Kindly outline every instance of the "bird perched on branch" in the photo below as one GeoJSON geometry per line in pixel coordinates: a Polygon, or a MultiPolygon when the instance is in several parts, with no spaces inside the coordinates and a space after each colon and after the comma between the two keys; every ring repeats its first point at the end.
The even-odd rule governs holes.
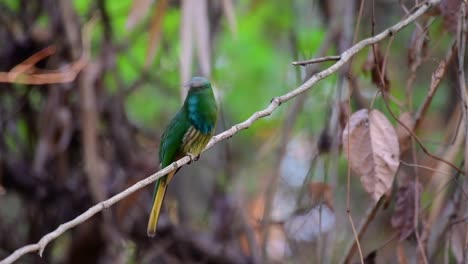
{"type": "MultiPolygon", "coordinates": [[[[201,77],[194,77],[188,84],[189,90],[183,105],[170,122],[162,136],[159,152],[160,167],[163,168],[186,155],[198,157],[214,134],[217,118],[217,106],[210,82],[207,78],[201,77]]],[[[155,236],[159,215],[167,187],[172,178],[177,171],[173,171],[156,181],[153,199],[153,203],[147,229],[147,234],[150,238],[155,236]]]]}

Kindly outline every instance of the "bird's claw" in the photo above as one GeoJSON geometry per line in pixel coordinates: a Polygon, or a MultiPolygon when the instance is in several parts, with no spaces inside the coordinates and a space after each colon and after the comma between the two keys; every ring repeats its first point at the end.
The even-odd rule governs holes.
{"type": "Polygon", "coordinates": [[[187,153],[187,157],[188,155],[190,159],[190,162],[188,164],[192,163],[192,161],[198,161],[200,157],[200,155],[196,156],[191,153],[187,153]]]}

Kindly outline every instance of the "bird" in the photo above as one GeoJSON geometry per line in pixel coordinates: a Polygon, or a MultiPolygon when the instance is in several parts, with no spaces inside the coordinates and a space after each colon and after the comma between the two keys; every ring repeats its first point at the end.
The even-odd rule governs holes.
{"type": "MultiPolygon", "coordinates": [[[[214,134],[218,117],[217,105],[210,82],[206,77],[193,77],[187,85],[189,88],[187,95],[182,106],[171,120],[163,133],[160,144],[159,153],[160,168],[164,168],[173,162],[187,155],[191,157],[198,157],[214,134]]],[[[156,180],[153,198],[153,202],[147,228],[147,235],[153,238],[156,234],[156,230],[160,212],[168,184],[176,173],[177,169],[156,180]]]]}

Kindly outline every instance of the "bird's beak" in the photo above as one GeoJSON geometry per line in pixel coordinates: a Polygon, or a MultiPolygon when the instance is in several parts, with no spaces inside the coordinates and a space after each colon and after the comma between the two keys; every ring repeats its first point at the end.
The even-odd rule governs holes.
{"type": "Polygon", "coordinates": [[[191,82],[190,81],[186,83],[182,86],[185,87],[190,87],[191,86],[191,82]]]}

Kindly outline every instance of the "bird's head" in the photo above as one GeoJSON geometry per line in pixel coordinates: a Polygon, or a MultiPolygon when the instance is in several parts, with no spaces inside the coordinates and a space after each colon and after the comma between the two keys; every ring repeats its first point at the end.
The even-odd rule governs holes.
{"type": "Polygon", "coordinates": [[[189,92],[195,92],[204,90],[209,89],[211,89],[211,84],[209,80],[207,78],[203,77],[193,77],[186,85],[188,88],[189,86],[189,92]]]}

